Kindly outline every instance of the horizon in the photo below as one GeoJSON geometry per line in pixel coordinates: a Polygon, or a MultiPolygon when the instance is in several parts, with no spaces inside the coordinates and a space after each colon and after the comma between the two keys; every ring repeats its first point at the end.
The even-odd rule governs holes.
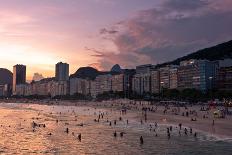
{"type": "Polygon", "coordinates": [[[55,64],[60,61],[67,62],[70,66],[70,73],[74,73],[78,68],[88,66],[96,68],[99,70],[108,70],[115,64],[119,64],[123,68],[135,68],[136,65],[147,64],[158,64],[173,60],[201,49],[213,46],[223,42],[231,40],[232,33],[229,28],[232,27],[232,2],[228,0],[204,1],[205,0],[188,1],[184,2],[180,0],[155,0],[144,1],[138,0],[120,0],[116,1],[96,0],[77,1],[72,0],[68,2],[63,0],[59,1],[40,1],[14,0],[6,1],[0,0],[1,4],[0,19],[0,54],[1,68],[5,68],[12,71],[14,65],[19,63],[27,66],[27,80],[31,80],[35,72],[41,74],[45,77],[53,77],[55,73],[55,64]]]}

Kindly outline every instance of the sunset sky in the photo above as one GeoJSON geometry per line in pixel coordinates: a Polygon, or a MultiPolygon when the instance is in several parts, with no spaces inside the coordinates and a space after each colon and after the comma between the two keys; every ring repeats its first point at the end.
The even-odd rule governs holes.
{"type": "Polygon", "coordinates": [[[60,61],[66,62],[70,64],[70,73],[74,73],[80,66],[93,66],[102,70],[106,70],[110,69],[112,65],[118,63],[123,67],[127,67],[132,68],[139,64],[150,63],[155,64],[174,59],[192,52],[196,50],[230,40],[232,39],[232,0],[0,0],[0,68],[6,68],[12,71],[13,65],[18,64],[23,64],[27,65],[27,78],[30,80],[35,72],[40,72],[44,77],[54,76],[55,64],[60,61]]]}

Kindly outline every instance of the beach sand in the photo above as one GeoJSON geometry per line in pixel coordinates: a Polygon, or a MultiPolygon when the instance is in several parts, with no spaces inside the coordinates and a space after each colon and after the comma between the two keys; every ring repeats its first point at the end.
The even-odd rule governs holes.
{"type": "Polygon", "coordinates": [[[197,154],[213,153],[218,154],[230,154],[231,148],[232,133],[232,119],[230,115],[223,119],[213,117],[213,112],[217,109],[212,109],[207,112],[200,111],[200,106],[188,106],[188,110],[181,106],[179,116],[172,112],[176,107],[170,106],[165,114],[163,113],[165,106],[159,106],[151,105],[147,102],[134,102],[126,100],[120,100],[100,102],[54,101],[26,101],[29,103],[20,103],[23,101],[18,99],[17,103],[8,100],[8,103],[0,103],[0,133],[2,137],[0,141],[0,152],[5,153],[28,154],[32,153],[39,154],[51,153],[66,154],[98,154],[187,154],[194,151],[197,154]],[[197,132],[197,140],[191,135],[185,136],[183,129],[193,129],[193,133],[197,132]],[[182,116],[182,112],[191,111],[197,111],[197,116],[191,115],[188,117],[182,116]],[[114,138],[112,134],[116,131],[119,137],[119,132],[125,132],[125,138],[114,138]],[[172,126],[173,128],[170,141],[167,137],[166,128],[172,126]],[[39,124],[46,124],[46,128],[40,127],[32,128],[33,121],[39,124]],[[141,109],[146,107],[152,109],[153,106],[153,111],[147,111],[147,120],[145,123],[145,112],[141,109]],[[183,124],[181,133],[183,136],[178,136],[179,123],[183,124]],[[141,146],[139,140],[140,135],[144,137],[145,144],[141,146]],[[79,142],[77,136],[81,133],[83,141],[79,142]],[[104,118],[100,118],[99,122],[93,121],[98,119],[104,112],[104,118]],[[153,131],[155,128],[155,122],[159,125],[154,133],[153,131]],[[121,113],[123,109],[127,109],[126,114],[121,113]],[[196,118],[198,121],[191,121],[191,118],[196,118]],[[113,125],[116,119],[118,125],[113,125]],[[111,120],[113,126],[108,126],[111,120]],[[204,114],[209,118],[202,118],[204,114]],[[69,128],[69,133],[64,132],[69,128]],[[158,137],[155,137],[155,133],[158,133],[158,137]],[[150,124],[152,127],[152,132],[150,129],[150,124]],[[118,120],[121,116],[122,121],[118,120]],[[214,125],[211,124],[214,119],[214,125]],[[141,119],[143,123],[140,125],[141,119]],[[216,141],[223,141],[219,143],[216,141]]]}

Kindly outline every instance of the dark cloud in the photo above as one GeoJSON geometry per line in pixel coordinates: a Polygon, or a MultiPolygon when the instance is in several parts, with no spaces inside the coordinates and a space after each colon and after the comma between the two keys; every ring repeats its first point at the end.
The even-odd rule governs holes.
{"type": "Polygon", "coordinates": [[[89,51],[93,51],[91,52],[95,53],[90,56],[99,57],[104,57],[105,56],[103,52],[100,51],[93,48],[91,48],[85,47],[85,50],[89,51]]]}
{"type": "MultiPolygon", "coordinates": [[[[232,25],[232,10],[230,9],[232,5],[231,1],[225,0],[170,0],[166,0],[162,5],[156,8],[141,11],[133,18],[119,22],[116,26],[120,25],[120,29],[118,29],[116,34],[112,33],[113,34],[110,39],[118,49],[118,53],[112,53],[107,50],[107,54],[102,51],[101,54],[101,58],[99,62],[108,68],[114,64],[119,63],[126,67],[133,67],[139,64],[156,63],[160,63],[171,60],[202,48],[206,47],[232,39],[232,33],[231,29],[232,25]]],[[[108,30],[104,28],[101,32],[102,37],[106,37],[105,34],[109,35],[108,30]]]]}
{"type": "Polygon", "coordinates": [[[207,6],[209,3],[209,1],[207,0],[169,0],[167,1],[163,4],[163,6],[164,8],[169,9],[181,11],[185,10],[184,11],[196,10],[203,7],[207,6]]]}
{"type": "Polygon", "coordinates": [[[100,34],[115,34],[119,31],[113,30],[109,30],[105,28],[104,28],[100,30],[100,34]]]}

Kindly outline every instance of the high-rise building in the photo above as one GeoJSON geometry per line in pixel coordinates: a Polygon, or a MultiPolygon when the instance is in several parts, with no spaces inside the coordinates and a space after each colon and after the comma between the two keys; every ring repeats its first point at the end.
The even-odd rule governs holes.
{"type": "Polygon", "coordinates": [[[59,81],[65,81],[69,80],[69,64],[60,62],[56,64],[55,77],[56,80],[59,81]]]}
{"type": "Polygon", "coordinates": [[[178,75],[177,74],[178,68],[171,68],[170,71],[170,77],[169,75],[170,79],[170,89],[176,89],[178,86],[178,75]]]}
{"type": "Polygon", "coordinates": [[[151,71],[153,67],[152,65],[148,64],[149,65],[144,65],[136,66],[136,73],[133,78],[132,81],[132,90],[135,94],[136,93],[140,95],[143,95],[145,93],[150,93],[151,91],[151,71]]]}
{"type": "Polygon", "coordinates": [[[221,67],[219,70],[219,72],[217,76],[217,89],[222,90],[228,91],[232,91],[232,66],[230,67],[221,67]]]}
{"type": "Polygon", "coordinates": [[[98,95],[99,94],[103,94],[101,93],[112,91],[112,82],[111,78],[113,76],[110,74],[106,74],[102,75],[98,75],[95,80],[96,88],[95,86],[96,90],[96,94],[98,95]]]}
{"type": "Polygon", "coordinates": [[[137,94],[142,95],[145,93],[150,93],[151,91],[151,74],[149,73],[145,74],[135,74],[132,80],[132,91],[137,94]]]}
{"type": "Polygon", "coordinates": [[[135,74],[135,69],[125,69],[123,70],[124,78],[124,89],[125,97],[129,97],[132,92],[132,81],[133,77],[135,74]]]}
{"type": "Polygon", "coordinates": [[[86,79],[78,78],[71,78],[70,81],[70,95],[74,95],[79,94],[88,95],[92,92],[90,92],[91,81],[86,79]]]}
{"type": "Polygon", "coordinates": [[[112,85],[112,91],[115,92],[123,92],[124,90],[124,74],[115,74],[117,75],[112,75],[111,79],[112,83],[111,81],[112,85]]]}
{"type": "Polygon", "coordinates": [[[145,74],[150,73],[150,72],[153,67],[151,64],[148,64],[144,65],[136,66],[136,74],[145,74]]]}
{"type": "Polygon", "coordinates": [[[215,85],[216,77],[218,69],[218,62],[214,61],[202,60],[191,60],[187,61],[184,61],[180,63],[180,67],[178,69],[178,87],[179,89],[194,88],[200,90],[204,92],[208,90],[213,88],[215,85]]]}
{"type": "Polygon", "coordinates": [[[15,65],[13,68],[13,90],[12,90],[14,95],[15,91],[16,93],[16,85],[23,84],[27,83],[26,82],[26,66],[24,65],[15,65]]]}
{"type": "Polygon", "coordinates": [[[156,94],[160,93],[160,77],[159,70],[154,70],[152,71],[151,72],[151,93],[156,94]]]}
{"type": "Polygon", "coordinates": [[[167,67],[163,67],[159,69],[160,79],[160,89],[169,89],[170,87],[170,71],[168,70],[170,70],[169,66],[165,66],[167,67]]]}

